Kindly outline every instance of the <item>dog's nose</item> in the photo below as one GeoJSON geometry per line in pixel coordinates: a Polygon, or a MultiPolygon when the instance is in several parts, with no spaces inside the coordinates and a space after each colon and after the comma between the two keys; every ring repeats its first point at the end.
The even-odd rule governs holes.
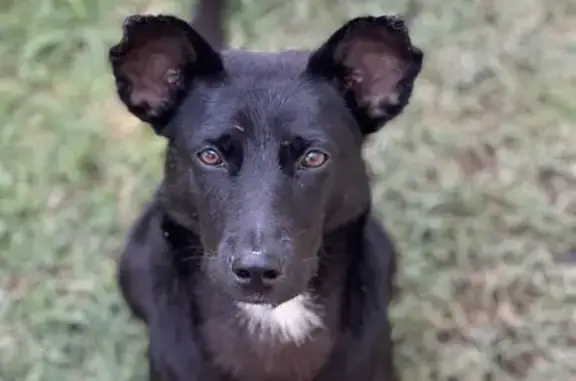
{"type": "Polygon", "coordinates": [[[240,256],[235,259],[232,264],[232,271],[238,283],[247,286],[272,286],[281,276],[282,270],[280,261],[273,257],[268,255],[256,253],[252,253],[240,256]]]}

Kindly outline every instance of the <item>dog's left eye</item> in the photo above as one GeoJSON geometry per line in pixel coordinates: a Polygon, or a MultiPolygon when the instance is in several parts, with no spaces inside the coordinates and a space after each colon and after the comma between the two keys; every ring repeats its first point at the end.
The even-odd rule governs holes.
{"type": "Polygon", "coordinates": [[[301,162],[301,166],[304,168],[311,169],[318,168],[325,164],[328,160],[328,155],[320,151],[312,150],[305,154],[301,162]]]}
{"type": "Polygon", "coordinates": [[[210,148],[200,151],[197,155],[198,159],[205,165],[210,166],[219,166],[223,164],[223,160],[219,153],[215,150],[210,148]]]}

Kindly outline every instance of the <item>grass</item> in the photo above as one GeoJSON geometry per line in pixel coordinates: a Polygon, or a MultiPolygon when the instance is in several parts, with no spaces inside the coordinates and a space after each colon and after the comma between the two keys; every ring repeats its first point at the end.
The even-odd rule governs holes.
{"type": "MultiPolygon", "coordinates": [[[[234,45],[269,50],[315,45],[347,18],[365,13],[409,12],[414,40],[428,55],[410,108],[367,145],[366,154],[373,171],[374,199],[401,251],[401,297],[392,310],[397,345],[397,362],[405,381],[444,381],[576,380],[576,50],[576,3],[566,0],[481,1],[399,0],[324,0],[287,2],[243,0],[243,11],[231,18],[234,45]]],[[[189,15],[189,4],[168,0],[0,0],[0,381],[142,380],[145,373],[143,330],[131,322],[114,283],[114,259],[130,224],[160,178],[163,142],[131,117],[117,101],[106,62],[107,48],[120,37],[122,17],[134,12],[168,12],[189,15]]]]}

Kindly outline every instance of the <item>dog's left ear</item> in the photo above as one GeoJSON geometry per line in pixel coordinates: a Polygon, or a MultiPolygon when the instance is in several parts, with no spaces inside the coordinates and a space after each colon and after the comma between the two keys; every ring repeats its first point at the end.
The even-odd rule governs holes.
{"type": "Polygon", "coordinates": [[[402,19],[396,16],[383,16],[379,17],[361,17],[351,20],[339,29],[311,55],[306,72],[314,76],[319,76],[328,80],[337,87],[356,117],[365,135],[375,132],[387,122],[400,114],[408,103],[411,95],[414,82],[421,70],[423,58],[423,52],[412,44],[407,28],[402,19]]]}

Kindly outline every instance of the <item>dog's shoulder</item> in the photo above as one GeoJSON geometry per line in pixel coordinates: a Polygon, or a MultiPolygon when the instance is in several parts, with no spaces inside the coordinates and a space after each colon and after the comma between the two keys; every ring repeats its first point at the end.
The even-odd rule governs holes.
{"type": "Polygon", "coordinates": [[[372,250],[379,248],[381,252],[386,252],[387,255],[394,254],[396,250],[391,238],[390,234],[386,229],[381,220],[377,215],[371,215],[367,220],[364,229],[364,239],[365,249],[372,250]]]}
{"type": "Polygon", "coordinates": [[[380,279],[386,282],[384,286],[388,301],[396,295],[395,277],[397,270],[397,251],[390,235],[378,217],[373,215],[368,220],[365,226],[364,237],[364,247],[367,267],[371,269],[374,273],[376,278],[380,279]]]}
{"type": "Polygon", "coordinates": [[[138,319],[145,321],[149,319],[152,310],[153,300],[152,293],[150,263],[152,255],[158,252],[161,244],[160,216],[157,201],[154,200],[148,204],[133,226],[128,235],[123,249],[118,260],[117,278],[121,292],[133,315],[138,319]]]}

